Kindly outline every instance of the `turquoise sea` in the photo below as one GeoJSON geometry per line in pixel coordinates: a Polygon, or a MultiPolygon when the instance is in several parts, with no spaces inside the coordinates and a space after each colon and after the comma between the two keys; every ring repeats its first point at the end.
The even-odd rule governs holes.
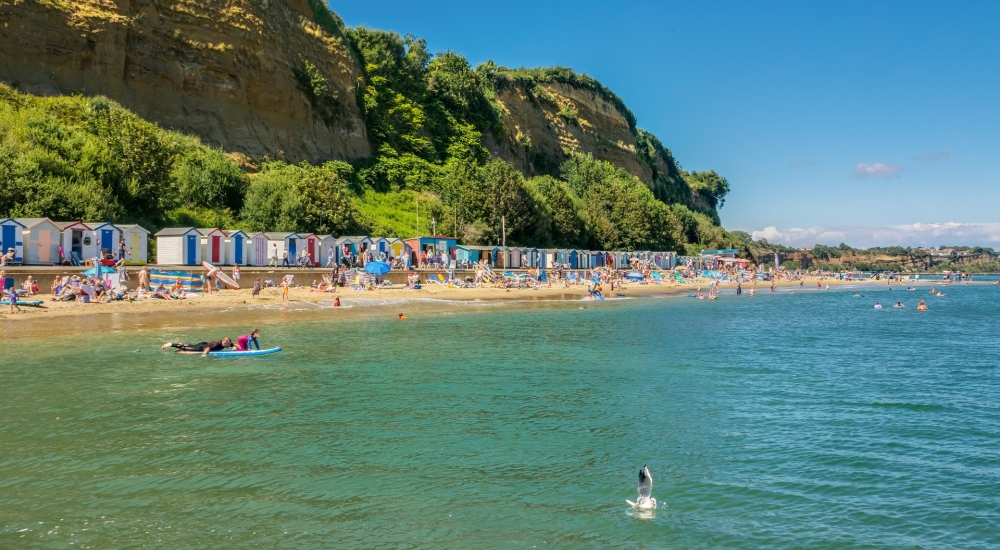
{"type": "Polygon", "coordinates": [[[205,359],[157,351],[163,341],[237,335],[250,325],[106,333],[96,321],[59,320],[73,333],[56,338],[0,339],[0,548],[359,548],[363,547],[906,548],[1000,548],[1000,286],[949,286],[941,298],[900,289],[862,288],[863,299],[846,290],[796,290],[704,301],[682,298],[586,302],[392,306],[341,319],[336,311],[246,313],[246,322],[260,324],[264,343],[284,346],[283,354],[254,360],[205,359]],[[636,497],[636,473],[645,463],[652,471],[659,510],[638,515],[624,501],[636,497]],[[875,299],[888,306],[901,299],[909,309],[872,310],[875,299]],[[915,312],[917,300],[927,299],[932,311],[915,312]],[[411,315],[404,323],[394,318],[397,308],[411,315]]]}

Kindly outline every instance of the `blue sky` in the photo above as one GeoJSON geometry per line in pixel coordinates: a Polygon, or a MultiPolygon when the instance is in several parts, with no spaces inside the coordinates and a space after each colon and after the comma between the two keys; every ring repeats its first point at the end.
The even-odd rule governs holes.
{"type": "Polygon", "coordinates": [[[361,24],[425,37],[432,51],[455,50],[475,64],[490,59],[507,66],[567,65],[596,77],[624,98],[642,126],[660,137],[686,170],[714,169],[729,179],[732,190],[720,215],[726,228],[763,231],[792,245],[830,232],[790,232],[794,228],[841,228],[841,237],[856,239],[853,244],[1000,244],[997,205],[1000,201],[1000,33],[991,28],[1000,20],[1000,3],[899,2],[619,2],[576,1],[479,3],[444,0],[433,3],[388,1],[336,3],[330,5],[351,27],[361,24]],[[925,241],[920,231],[873,232],[869,229],[952,222],[925,241]],[[988,232],[965,231],[970,227],[990,227],[988,232]]]}

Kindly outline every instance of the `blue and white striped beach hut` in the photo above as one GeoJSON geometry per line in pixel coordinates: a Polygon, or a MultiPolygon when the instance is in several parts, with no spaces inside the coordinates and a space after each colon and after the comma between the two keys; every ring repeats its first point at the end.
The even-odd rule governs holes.
{"type": "Polygon", "coordinates": [[[0,254],[7,254],[9,250],[14,250],[14,255],[13,262],[18,263],[23,262],[23,233],[26,228],[25,225],[12,218],[0,219],[0,254]]]}

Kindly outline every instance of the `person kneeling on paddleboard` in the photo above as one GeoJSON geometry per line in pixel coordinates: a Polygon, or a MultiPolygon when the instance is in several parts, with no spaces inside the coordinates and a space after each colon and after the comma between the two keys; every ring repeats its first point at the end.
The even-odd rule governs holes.
{"type": "Polygon", "coordinates": [[[250,334],[238,337],[235,349],[235,351],[250,351],[251,342],[259,352],[260,348],[257,338],[259,335],[259,329],[254,328],[250,334]]]}
{"type": "Polygon", "coordinates": [[[166,349],[171,347],[176,348],[179,352],[200,353],[206,355],[210,352],[221,351],[234,346],[230,338],[226,337],[219,341],[207,342],[202,342],[197,344],[191,345],[180,343],[165,343],[160,349],[166,349]]]}

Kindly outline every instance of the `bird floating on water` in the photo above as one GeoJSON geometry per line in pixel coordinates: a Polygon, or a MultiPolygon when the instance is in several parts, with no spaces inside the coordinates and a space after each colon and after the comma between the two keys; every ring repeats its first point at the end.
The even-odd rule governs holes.
{"type": "Polygon", "coordinates": [[[657,508],[657,504],[656,499],[651,497],[652,483],[652,477],[646,465],[640,470],[638,478],[638,497],[636,503],[626,499],[626,502],[635,508],[642,509],[653,509],[657,508]]]}

